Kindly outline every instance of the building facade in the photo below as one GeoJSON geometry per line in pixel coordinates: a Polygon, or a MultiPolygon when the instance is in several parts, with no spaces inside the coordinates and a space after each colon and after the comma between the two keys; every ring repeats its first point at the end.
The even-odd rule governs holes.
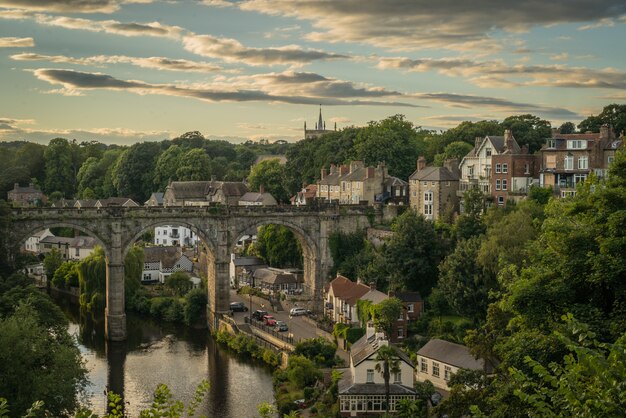
{"type": "Polygon", "coordinates": [[[39,188],[32,183],[24,187],[20,186],[19,183],[15,183],[13,189],[7,192],[7,200],[11,202],[14,206],[29,207],[41,206],[47,202],[47,198],[39,188]]]}
{"type": "Polygon", "coordinates": [[[427,219],[432,220],[436,220],[448,213],[451,215],[459,211],[459,199],[457,195],[459,188],[459,172],[457,164],[457,160],[448,160],[445,167],[427,167],[424,157],[418,157],[416,170],[409,178],[410,206],[427,219]]]}
{"type": "Polygon", "coordinates": [[[155,227],[154,232],[154,244],[164,246],[195,247],[199,240],[197,235],[193,231],[186,227],[177,225],[165,225],[163,226],[155,227]]]}
{"type": "Polygon", "coordinates": [[[239,200],[248,190],[247,186],[242,182],[202,181],[186,181],[184,182],[171,182],[167,187],[164,193],[163,202],[163,206],[208,206],[212,204],[219,204],[236,206],[239,200]]]}

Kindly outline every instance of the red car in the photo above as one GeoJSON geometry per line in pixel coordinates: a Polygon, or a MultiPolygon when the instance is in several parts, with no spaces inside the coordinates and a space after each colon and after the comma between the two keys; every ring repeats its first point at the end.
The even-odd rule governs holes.
{"type": "Polygon", "coordinates": [[[263,318],[264,323],[269,326],[275,326],[276,324],[276,319],[271,315],[265,315],[263,318]]]}

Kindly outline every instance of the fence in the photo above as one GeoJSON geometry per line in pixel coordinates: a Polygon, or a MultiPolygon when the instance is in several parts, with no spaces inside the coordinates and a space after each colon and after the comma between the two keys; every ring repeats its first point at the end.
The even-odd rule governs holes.
{"type": "Polygon", "coordinates": [[[275,331],[274,328],[266,325],[263,322],[252,319],[251,321],[249,317],[244,317],[246,323],[250,324],[250,325],[260,329],[265,332],[269,334],[273,337],[281,340],[289,344],[294,345],[294,337],[290,334],[286,334],[282,332],[275,331]]]}

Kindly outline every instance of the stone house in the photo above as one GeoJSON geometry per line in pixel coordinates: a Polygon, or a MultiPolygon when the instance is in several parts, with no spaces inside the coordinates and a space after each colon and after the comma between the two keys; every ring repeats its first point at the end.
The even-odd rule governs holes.
{"type": "Polygon", "coordinates": [[[247,186],[242,182],[202,181],[187,181],[183,182],[171,182],[165,190],[163,198],[164,206],[208,206],[212,204],[219,204],[236,206],[243,195],[248,192],[247,186]]]}
{"type": "Polygon", "coordinates": [[[416,400],[416,392],[414,388],[414,367],[408,356],[398,348],[387,341],[382,333],[375,333],[373,326],[368,326],[365,335],[352,345],[350,353],[350,367],[345,369],[338,369],[343,372],[342,377],[338,384],[338,395],[341,417],[378,416],[386,413],[386,396],[385,383],[381,373],[376,371],[377,359],[377,351],[384,346],[390,346],[395,350],[398,360],[399,372],[392,374],[390,380],[390,402],[389,409],[391,413],[396,412],[396,407],[399,401],[405,399],[416,400]]]}
{"type": "Polygon", "coordinates": [[[493,201],[499,206],[505,206],[508,200],[518,201],[526,197],[531,186],[539,183],[539,176],[540,156],[528,154],[528,146],[523,146],[518,154],[513,153],[514,147],[507,147],[501,154],[492,156],[492,165],[494,169],[491,181],[491,186],[493,201]]]}
{"type": "Polygon", "coordinates": [[[436,220],[448,213],[458,213],[459,209],[459,199],[457,193],[459,186],[459,172],[456,159],[447,160],[445,167],[427,167],[424,157],[420,156],[417,161],[416,171],[409,178],[410,200],[409,199],[410,206],[427,219],[432,220],[436,220]]]}
{"type": "Polygon", "coordinates": [[[45,255],[52,251],[53,249],[57,249],[61,254],[64,260],[68,260],[71,258],[69,248],[75,238],[59,237],[53,235],[49,235],[39,240],[38,248],[38,252],[45,255]]]}
{"type": "Polygon", "coordinates": [[[180,247],[173,246],[167,247],[144,247],[144,267],[142,275],[142,282],[157,282],[164,283],[166,278],[174,272],[183,272],[191,274],[193,270],[193,262],[181,251],[180,247]]]}
{"type": "Polygon", "coordinates": [[[603,125],[598,133],[562,134],[553,131],[553,135],[540,150],[541,159],[539,179],[541,187],[551,187],[557,196],[566,197],[574,195],[577,184],[585,180],[592,172],[600,177],[604,177],[616,150],[624,146],[623,138],[617,139],[610,125],[603,125]]]}
{"type": "Polygon", "coordinates": [[[303,275],[301,270],[289,269],[280,269],[269,267],[256,268],[252,274],[254,287],[259,288],[266,293],[282,292],[288,294],[301,294],[303,291],[303,275]]]}
{"type": "Polygon", "coordinates": [[[69,257],[74,260],[83,260],[91,254],[98,243],[96,239],[92,237],[86,236],[76,236],[71,242],[69,246],[69,257]]]}
{"type": "Polygon", "coordinates": [[[14,188],[7,193],[7,200],[15,206],[24,207],[31,207],[40,206],[47,203],[47,198],[39,188],[32,183],[24,187],[20,186],[19,183],[15,183],[14,188]]]}
{"type": "Polygon", "coordinates": [[[427,380],[431,381],[437,390],[445,393],[449,390],[448,383],[452,375],[460,369],[473,370],[481,370],[489,374],[493,373],[495,365],[490,362],[486,362],[481,359],[477,359],[470,353],[469,349],[465,346],[438,339],[432,339],[417,352],[416,381],[423,382],[427,380]]]}
{"type": "Polygon", "coordinates": [[[268,267],[266,263],[260,258],[253,256],[247,256],[241,257],[233,253],[231,256],[231,261],[229,265],[229,274],[231,287],[235,288],[242,285],[247,285],[254,286],[253,279],[253,274],[256,269],[268,267]]]}
{"type": "Polygon", "coordinates": [[[328,174],[326,169],[322,169],[317,189],[317,197],[327,201],[335,201],[341,204],[371,204],[378,202],[395,201],[395,196],[391,196],[392,193],[398,193],[398,202],[403,201],[408,193],[406,182],[389,176],[386,166],[382,163],[374,167],[366,167],[362,161],[353,161],[348,165],[339,166],[331,165],[328,174]]]}
{"type": "Polygon", "coordinates": [[[409,202],[409,183],[396,177],[390,176],[383,181],[382,189],[382,193],[375,197],[376,202],[399,205],[407,205],[409,202]]]}
{"type": "Polygon", "coordinates": [[[330,318],[333,322],[351,325],[353,324],[358,325],[359,323],[357,311],[357,301],[372,289],[370,287],[358,282],[354,282],[343,276],[338,274],[327,286],[325,294],[325,315],[330,318]]]}
{"type": "Polygon", "coordinates": [[[310,184],[305,187],[299,192],[296,195],[292,196],[290,200],[292,205],[301,206],[309,204],[310,205],[317,195],[317,184],[310,184]]]}
{"type": "Polygon", "coordinates": [[[49,229],[46,229],[35,233],[28,238],[25,242],[24,246],[24,250],[33,253],[39,253],[40,251],[39,243],[43,239],[50,236],[54,236],[49,229]]]}
{"type": "Polygon", "coordinates": [[[269,193],[264,191],[262,186],[259,192],[247,192],[239,199],[238,204],[240,206],[274,206],[278,204],[277,200],[269,193]]]}
{"type": "Polygon", "coordinates": [[[164,193],[160,192],[153,192],[150,197],[144,204],[145,206],[154,207],[162,207],[163,205],[163,201],[164,193]]]}

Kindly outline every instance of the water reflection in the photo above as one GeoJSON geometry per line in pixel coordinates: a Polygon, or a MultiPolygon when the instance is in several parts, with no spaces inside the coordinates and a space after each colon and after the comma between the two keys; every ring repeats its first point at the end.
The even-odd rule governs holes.
{"type": "Polygon", "coordinates": [[[206,331],[161,324],[151,319],[132,315],[127,316],[128,341],[112,343],[104,340],[104,320],[88,315],[81,315],[78,306],[58,297],[56,301],[70,319],[70,332],[77,336],[79,346],[89,372],[90,385],[87,389],[84,401],[97,413],[104,414],[106,406],[105,389],[123,394],[127,413],[136,417],[140,410],[150,406],[154,390],[159,383],[166,383],[175,398],[190,403],[198,383],[203,379],[208,379],[211,385],[207,398],[197,412],[210,417],[244,417],[257,416],[256,407],[260,402],[273,402],[271,374],[268,369],[237,358],[217,345],[206,331]]]}

